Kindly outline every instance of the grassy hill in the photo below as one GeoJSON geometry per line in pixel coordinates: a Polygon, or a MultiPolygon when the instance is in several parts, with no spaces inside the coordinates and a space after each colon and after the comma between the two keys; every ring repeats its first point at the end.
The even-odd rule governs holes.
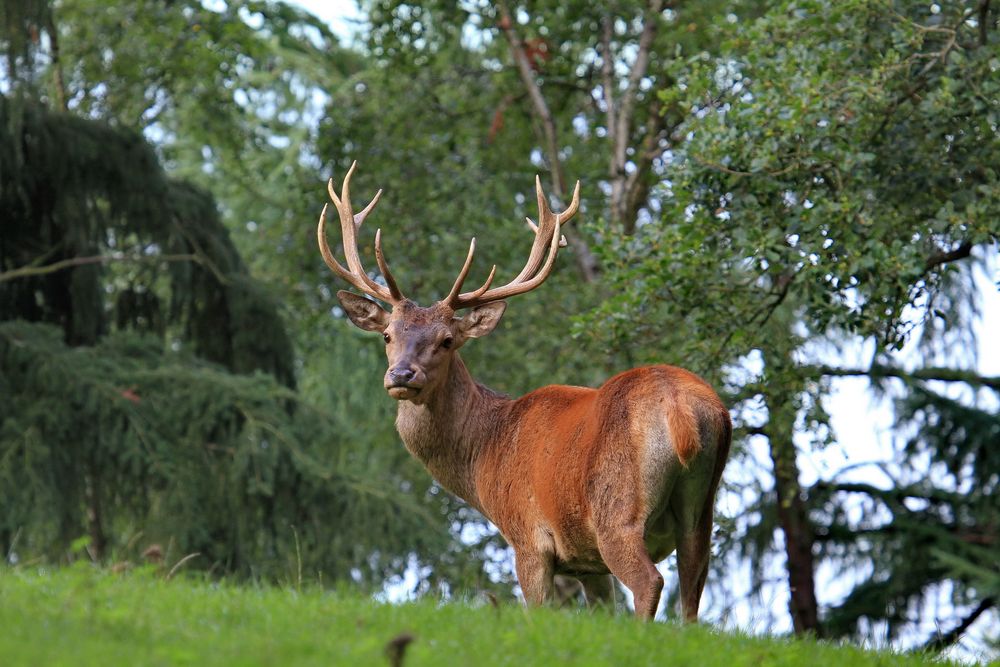
{"type": "Polygon", "coordinates": [[[499,606],[428,601],[397,605],[382,604],[360,596],[329,591],[229,585],[181,579],[166,580],[149,570],[116,575],[81,564],[66,569],[0,569],[0,663],[6,666],[169,665],[389,665],[392,646],[407,644],[403,661],[405,667],[479,665],[691,665],[695,667],[757,665],[922,665],[932,661],[918,656],[865,651],[809,641],[755,638],[714,631],[710,628],[640,623],[629,617],[545,609],[528,612],[513,604],[499,606]]]}

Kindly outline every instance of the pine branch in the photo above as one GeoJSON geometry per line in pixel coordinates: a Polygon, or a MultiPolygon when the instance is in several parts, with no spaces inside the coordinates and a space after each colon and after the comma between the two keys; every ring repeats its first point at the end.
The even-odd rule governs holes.
{"type": "Polygon", "coordinates": [[[949,631],[927,642],[920,650],[923,652],[930,652],[937,653],[952,645],[958,641],[969,627],[984,613],[990,609],[995,605],[995,601],[991,596],[983,599],[975,609],[965,618],[953,628],[949,631]]]}
{"type": "Polygon", "coordinates": [[[971,371],[937,367],[920,368],[913,371],[907,371],[886,366],[874,365],[870,369],[846,368],[840,368],[823,365],[807,365],[799,367],[803,372],[816,376],[827,376],[838,377],[859,376],[868,377],[874,379],[892,377],[910,381],[925,381],[962,382],[975,386],[983,386],[1000,391],[1000,376],[983,376],[971,371]]]}
{"type": "Polygon", "coordinates": [[[192,261],[203,265],[204,261],[200,256],[192,254],[142,255],[132,255],[115,254],[78,257],[71,258],[40,266],[26,266],[0,272],[0,283],[23,278],[44,275],[79,266],[117,262],[142,263],[165,261],[169,262],[192,261]]]}
{"type": "Polygon", "coordinates": [[[919,490],[911,487],[901,486],[894,486],[888,489],[884,489],[869,483],[857,482],[838,482],[818,481],[812,488],[819,490],[849,493],[859,493],[882,499],[900,507],[906,498],[918,499],[932,503],[958,503],[967,499],[963,496],[936,489],[927,489],[919,490]]]}

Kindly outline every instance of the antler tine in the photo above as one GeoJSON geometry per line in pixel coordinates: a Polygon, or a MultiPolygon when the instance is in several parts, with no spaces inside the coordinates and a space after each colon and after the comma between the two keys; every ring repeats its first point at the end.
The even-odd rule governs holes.
{"type": "Polygon", "coordinates": [[[328,267],[343,279],[356,288],[366,293],[371,293],[368,287],[357,275],[345,268],[337,261],[329,247],[326,237],[326,217],[328,205],[324,205],[320,215],[317,230],[317,238],[320,251],[323,258],[328,267]]]}
{"type": "Polygon", "coordinates": [[[381,198],[382,190],[378,191],[369,204],[357,216],[353,212],[350,199],[350,180],[358,163],[354,161],[344,178],[339,198],[336,192],[332,177],[328,182],[328,192],[338,211],[341,225],[344,253],[347,261],[348,269],[344,268],[334,257],[328,246],[325,233],[325,218],[327,209],[325,205],[321,215],[318,230],[318,239],[321,252],[328,266],[336,273],[355,287],[368,295],[394,305],[404,298],[390,272],[381,250],[380,233],[376,233],[376,259],[385,279],[387,286],[383,286],[375,282],[366,272],[361,262],[357,246],[356,231],[381,198]]]}
{"type": "MultiPolygon", "coordinates": [[[[560,222],[566,222],[577,212],[579,205],[580,181],[576,182],[573,199],[569,207],[558,215],[553,215],[541,185],[540,177],[536,174],[536,196],[539,213],[539,224],[535,225],[529,218],[529,224],[535,232],[535,238],[526,265],[514,280],[518,282],[533,277],[542,261],[544,251],[548,243],[552,225],[558,217],[560,222]]],[[[560,238],[561,247],[565,247],[564,239],[560,238]]]]}
{"type": "MultiPolygon", "coordinates": [[[[461,294],[457,299],[453,309],[472,307],[518,295],[533,290],[545,281],[550,273],[558,252],[560,232],[560,224],[557,218],[548,247],[548,253],[544,264],[538,272],[531,279],[524,281],[515,280],[501,287],[487,290],[480,288],[474,292],[461,294]]],[[[492,281],[495,272],[491,272],[487,285],[492,281]]]]}
{"type": "MultiPolygon", "coordinates": [[[[539,228],[537,224],[532,221],[530,217],[525,218],[528,228],[537,235],[539,228]]],[[[561,234],[560,238],[559,245],[560,248],[568,247],[568,243],[565,236],[561,234]]]]}
{"type": "Polygon", "coordinates": [[[360,227],[368,215],[374,208],[378,202],[382,194],[383,190],[379,189],[373,197],[370,203],[359,213],[353,216],[353,220],[356,228],[360,228],[360,227]]]}
{"type": "Polygon", "coordinates": [[[467,276],[471,266],[474,254],[476,239],[474,238],[470,241],[470,246],[466,260],[458,277],[449,294],[444,301],[455,310],[465,307],[465,303],[471,299],[475,299],[486,293],[495,277],[497,265],[492,266],[490,273],[482,286],[471,292],[465,293],[460,293],[461,288],[467,276]]]}
{"type": "Polygon", "coordinates": [[[470,247],[470,253],[459,279],[449,296],[448,303],[455,309],[470,307],[502,299],[529,291],[540,285],[548,276],[554,264],[559,247],[563,247],[567,244],[561,233],[561,225],[570,219],[579,209],[580,197],[580,182],[576,183],[571,204],[563,211],[555,215],[548,206],[539,178],[536,175],[536,192],[539,209],[539,224],[535,225],[528,217],[527,222],[536,234],[529,257],[520,274],[509,283],[501,287],[488,289],[495,272],[495,267],[485,285],[474,292],[455,294],[468,271],[474,245],[470,247]],[[544,265],[541,261],[545,254],[544,265]]]}
{"type": "Polygon", "coordinates": [[[456,299],[459,295],[463,284],[471,267],[474,256],[476,241],[475,236],[470,240],[470,244],[466,259],[460,272],[451,290],[445,300],[446,303],[451,304],[456,302],[456,299]]]}
{"type": "Polygon", "coordinates": [[[579,180],[577,180],[575,185],[573,194],[570,205],[563,211],[558,214],[557,216],[560,223],[566,222],[576,214],[579,208],[580,202],[580,190],[581,186],[579,180]]]}
{"type": "Polygon", "coordinates": [[[486,280],[482,286],[476,290],[466,295],[459,295],[462,296],[467,296],[468,299],[477,299],[488,290],[496,274],[496,266],[494,263],[486,280]]]}
{"type": "MultiPolygon", "coordinates": [[[[375,243],[375,250],[377,263],[389,289],[391,295],[396,301],[400,301],[404,298],[389,268],[381,247],[381,228],[376,230],[375,243]]],[[[371,206],[371,204],[359,215],[366,215],[371,206]]]]}

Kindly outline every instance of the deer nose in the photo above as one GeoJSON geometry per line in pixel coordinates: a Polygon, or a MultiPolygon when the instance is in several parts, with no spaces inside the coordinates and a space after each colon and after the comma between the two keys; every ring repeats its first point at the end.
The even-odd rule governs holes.
{"type": "Polygon", "coordinates": [[[403,385],[408,384],[415,378],[415,372],[411,369],[407,367],[397,367],[389,370],[389,377],[391,385],[403,385]]]}

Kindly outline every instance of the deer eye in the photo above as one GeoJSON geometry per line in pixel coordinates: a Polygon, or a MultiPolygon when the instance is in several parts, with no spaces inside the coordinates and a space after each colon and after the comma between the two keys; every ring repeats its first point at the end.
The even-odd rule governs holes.
{"type": "Polygon", "coordinates": [[[446,349],[450,349],[453,343],[453,338],[450,336],[444,339],[440,344],[442,348],[446,349]]]}
{"type": "Polygon", "coordinates": [[[391,339],[390,335],[388,333],[384,333],[383,336],[385,343],[389,343],[391,339]]]}

